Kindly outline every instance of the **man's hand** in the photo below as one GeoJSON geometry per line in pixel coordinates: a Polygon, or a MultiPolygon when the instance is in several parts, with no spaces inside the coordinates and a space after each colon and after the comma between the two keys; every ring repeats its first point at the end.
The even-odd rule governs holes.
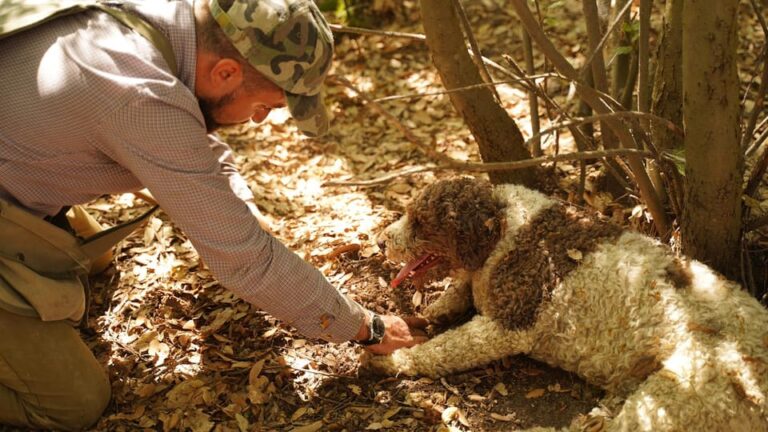
{"type": "Polygon", "coordinates": [[[400,348],[409,347],[422,343],[429,339],[423,329],[427,326],[428,322],[424,319],[420,318],[412,317],[401,318],[393,315],[382,315],[381,317],[385,325],[385,336],[380,344],[365,346],[366,350],[377,355],[384,355],[389,354],[400,348]]]}

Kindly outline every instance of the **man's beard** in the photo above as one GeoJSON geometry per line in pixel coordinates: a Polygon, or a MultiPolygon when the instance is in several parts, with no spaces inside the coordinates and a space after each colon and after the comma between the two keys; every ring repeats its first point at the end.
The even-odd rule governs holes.
{"type": "Polygon", "coordinates": [[[207,133],[212,133],[224,125],[215,120],[214,116],[219,110],[232,101],[235,97],[235,91],[233,91],[217,99],[198,97],[198,103],[204,119],[207,133]]]}

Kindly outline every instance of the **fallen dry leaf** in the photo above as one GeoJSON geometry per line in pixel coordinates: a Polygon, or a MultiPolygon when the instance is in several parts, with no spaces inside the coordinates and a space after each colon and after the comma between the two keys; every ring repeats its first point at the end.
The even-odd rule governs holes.
{"type": "Polygon", "coordinates": [[[323,428],[323,424],[322,420],[320,420],[315,422],[302,426],[291,429],[291,432],[315,432],[320,430],[323,428]]]}
{"type": "Polygon", "coordinates": [[[240,432],[248,432],[250,428],[250,424],[247,418],[245,418],[242,414],[238,413],[234,415],[240,432]]]}
{"type": "Polygon", "coordinates": [[[528,399],[539,398],[543,396],[545,394],[546,390],[542,388],[538,388],[530,391],[526,393],[525,398],[528,399]]]}
{"type": "Polygon", "coordinates": [[[460,412],[458,408],[452,406],[446,408],[441,415],[441,419],[444,424],[448,424],[453,421],[458,419],[460,412]]]}
{"type": "Polygon", "coordinates": [[[491,413],[489,416],[495,420],[499,421],[510,422],[515,420],[516,416],[512,413],[506,415],[502,415],[497,413],[491,413]]]}
{"type": "Polygon", "coordinates": [[[415,292],[412,298],[412,303],[414,307],[419,307],[422,303],[423,295],[421,291],[415,291],[415,292]]]}

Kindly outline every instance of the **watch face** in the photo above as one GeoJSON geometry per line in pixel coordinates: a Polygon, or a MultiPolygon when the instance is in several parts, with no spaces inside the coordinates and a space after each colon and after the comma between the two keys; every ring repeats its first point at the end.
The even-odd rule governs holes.
{"type": "Polygon", "coordinates": [[[385,333],[385,326],[383,321],[379,315],[374,315],[372,325],[373,331],[372,338],[377,338],[380,342],[383,337],[385,333]]]}
{"type": "Polygon", "coordinates": [[[364,345],[372,345],[381,343],[385,334],[385,325],[383,321],[379,315],[375,314],[371,316],[370,329],[370,333],[368,341],[360,342],[364,345]]]}

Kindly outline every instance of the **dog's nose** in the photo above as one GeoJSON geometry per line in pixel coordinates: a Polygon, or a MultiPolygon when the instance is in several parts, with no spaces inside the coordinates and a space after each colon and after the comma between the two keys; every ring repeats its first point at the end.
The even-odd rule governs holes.
{"type": "Polygon", "coordinates": [[[386,244],[385,239],[381,238],[380,237],[377,241],[377,244],[379,248],[382,253],[384,252],[386,248],[386,244]]]}

